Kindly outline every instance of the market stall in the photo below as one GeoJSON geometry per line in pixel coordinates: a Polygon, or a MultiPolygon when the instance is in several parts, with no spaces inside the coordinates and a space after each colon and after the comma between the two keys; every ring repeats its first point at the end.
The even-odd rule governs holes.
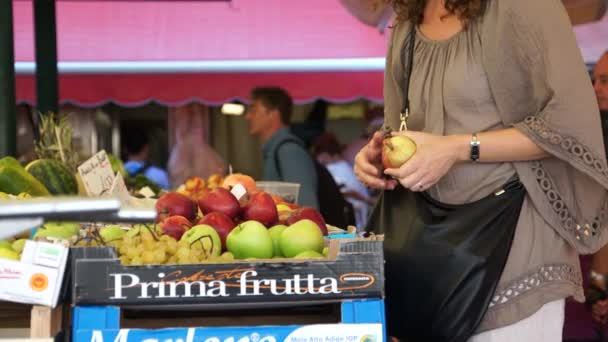
{"type": "MultiPolygon", "coordinates": [[[[384,286],[382,237],[359,238],[352,227],[329,226],[317,210],[297,205],[298,186],[257,182],[245,174],[214,175],[205,180],[195,176],[176,190],[155,192],[148,187],[134,188],[126,185],[120,163],[101,151],[87,160],[75,162],[70,142],[58,149],[39,150],[39,158],[23,166],[10,156],[0,159],[0,247],[1,269],[20,271],[10,278],[0,277],[0,299],[22,303],[71,308],[71,319],[56,324],[65,332],[71,321],[71,340],[76,341],[110,340],[132,341],[162,337],[166,339],[268,341],[305,339],[309,340],[384,341],[384,286]]],[[[52,146],[61,145],[51,133],[40,138],[52,146]]]]}

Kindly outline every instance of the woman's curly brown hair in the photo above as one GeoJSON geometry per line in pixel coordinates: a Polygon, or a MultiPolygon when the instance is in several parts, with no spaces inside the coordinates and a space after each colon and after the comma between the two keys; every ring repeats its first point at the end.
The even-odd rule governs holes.
{"type": "MultiPolygon", "coordinates": [[[[460,19],[466,23],[469,22],[482,14],[488,0],[443,0],[445,7],[449,13],[457,15],[460,19]]],[[[419,23],[422,19],[427,0],[383,0],[386,2],[391,4],[397,16],[397,21],[410,21],[419,23]]]]}

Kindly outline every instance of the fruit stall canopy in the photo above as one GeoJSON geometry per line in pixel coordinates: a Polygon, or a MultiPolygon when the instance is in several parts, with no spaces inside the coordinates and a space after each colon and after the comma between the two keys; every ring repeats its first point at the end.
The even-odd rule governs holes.
{"type": "MultiPolygon", "coordinates": [[[[387,37],[376,28],[361,23],[342,6],[339,0],[286,1],[282,0],[233,0],[229,2],[175,1],[74,1],[58,0],[56,6],[60,101],[90,107],[112,102],[127,106],[136,106],[152,101],[174,106],[192,102],[218,104],[234,99],[246,100],[252,87],[264,85],[278,85],[287,88],[298,103],[308,102],[320,97],[336,102],[345,102],[360,98],[381,101],[383,71],[387,37]]],[[[32,0],[14,0],[16,80],[18,102],[35,103],[35,63],[32,0]]]]}
{"type": "MultiPolygon", "coordinates": [[[[218,104],[235,99],[247,100],[251,88],[263,85],[278,85],[287,89],[298,103],[310,102],[317,98],[324,98],[334,102],[347,102],[359,98],[382,101],[382,79],[388,29],[383,35],[377,28],[360,23],[338,0],[313,0],[299,1],[275,0],[181,1],[57,0],[57,34],[60,92],[60,102],[90,107],[112,102],[125,106],[136,106],[152,101],[172,106],[193,102],[218,104]]],[[[15,52],[18,102],[35,103],[34,44],[32,0],[14,0],[15,52]]],[[[607,47],[605,38],[608,34],[608,15],[602,20],[575,28],[585,62],[594,62],[607,47]]]]}

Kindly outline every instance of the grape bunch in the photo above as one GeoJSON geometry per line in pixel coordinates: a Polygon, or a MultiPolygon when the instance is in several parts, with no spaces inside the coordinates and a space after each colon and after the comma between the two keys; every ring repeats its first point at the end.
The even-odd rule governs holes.
{"type": "Polygon", "coordinates": [[[117,249],[122,265],[142,265],[181,264],[195,264],[213,262],[228,262],[234,259],[231,253],[225,253],[218,256],[212,253],[212,244],[209,239],[201,238],[192,242],[186,239],[182,239],[178,241],[169,235],[156,235],[152,229],[144,228],[140,226],[133,231],[123,235],[122,239],[111,241],[106,244],[117,249]]]}

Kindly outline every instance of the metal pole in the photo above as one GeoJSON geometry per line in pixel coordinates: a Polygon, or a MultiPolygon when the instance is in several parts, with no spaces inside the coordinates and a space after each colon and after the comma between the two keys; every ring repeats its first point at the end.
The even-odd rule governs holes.
{"type": "Polygon", "coordinates": [[[15,83],[14,54],[13,21],[13,0],[7,1],[0,1],[0,157],[9,155],[16,156],[16,106],[15,83]]]}
{"type": "Polygon", "coordinates": [[[59,108],[58,91],[57,52],[56,39],[56,15],[55,0],[34,0],[35,51],[36,65],[37,110],[41,113],[53,112],[57,113],[59,108]]]}

